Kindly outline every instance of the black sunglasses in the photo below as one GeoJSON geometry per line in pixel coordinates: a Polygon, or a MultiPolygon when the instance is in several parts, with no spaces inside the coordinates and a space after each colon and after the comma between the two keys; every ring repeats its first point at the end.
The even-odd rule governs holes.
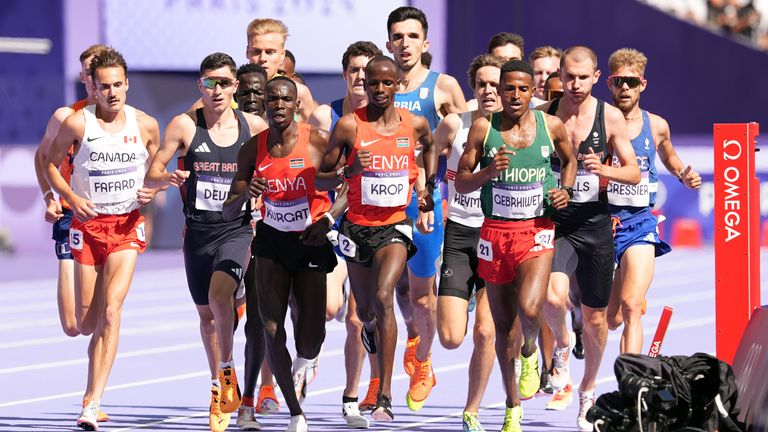
{"type": "Polygon", "coordinates": [[[644,79],[642,77],[626,76],[622,76],[614,75],[608,77],[609,86],[610,85],[616,88],[620,88],[626,83],[629,88],[635,88],[639,86],[643,83],[644,79]]]}

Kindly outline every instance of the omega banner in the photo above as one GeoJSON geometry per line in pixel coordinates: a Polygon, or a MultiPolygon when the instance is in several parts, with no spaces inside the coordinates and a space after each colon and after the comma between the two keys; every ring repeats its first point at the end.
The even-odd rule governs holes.
{"type": "Polygon", "coordinates": [[[728,363],[732,362],[743,333],[755,308],[760,307],[760,244],[759,181],[755,173],[756,139],[759,133],[759,125],[755,123],[739,124],[714,124],[714,131],[715,235],[716,305],[716,342],[717,356],[728,363]]]}

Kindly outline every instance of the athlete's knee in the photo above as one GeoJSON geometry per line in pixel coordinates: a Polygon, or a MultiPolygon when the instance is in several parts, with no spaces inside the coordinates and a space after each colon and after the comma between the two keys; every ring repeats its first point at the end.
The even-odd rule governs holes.
{"type": "Polygon", "coordinates": [[[121,319],[121,314],[122,304],[118,303],[110,303],[108,302],[104,311],[103,315],[104,327],[119,327],[121,319]]]}
{"type": "Polygon", "coordinates": [[[278,333],[279,327],[277,320],[265,319],[263,323],[264,334],[268,342],[273,343],[278,333]]]}
{"type": "Polygon", "coordinates": [[[411,303],[415,310],[426,311],[430,311],[435,309],[436,307],[435,297],[427,293],[411,299],[411,303]]]}
{"type": "Polygon", "coordinates": [[[642,314],[643,305],[644,299],[640,296],[636,296],[624,299],[623,299],[621,303],[621,311],[627,320],[631,319],[635,319],[639,318],[642,314]]]}
{"type": "Polygon", "coordinates": [[[611,331],[617,330],[623,323],[623,318],[621,314],[609,314],[606,319],[608,328],[611,331]]]}
{"type": "Polygon", "coordinates": [[[359,333],[362,327],[362,323],[359,318],[357,313],[353,314],[347,314],[345,321],[345,326],[348,334],[354,334],[359,336],[359,333]]]}
{"type": "Polygon", "coordinates": [[[583,314],[583,322],[586,327],[600,327],[607,324],[607,320],[606,316],[605,309],[595,309],[583,314]]]}
{"type": "Polygon", "coordinates": [[[488,348],[493,346],[495,337],[495,329],[493,323],[478,323],[476,322],[473,328],[473,341],[476,347],[488,348]]]}
{"type": "Polygon", "coordinates": [[[322,332],[318,334],[307,335],[300,340],[296,347],[298,355],[307,359],[311,359],[318,356],[325,338],[325,329],[323,326],[322,332]]]}
{"type": "Polygon", "coordinates": [[[376,301],[375,303],[378,310],[380,308],[385,310],[388,309],[392,309],[393,305],[393,296],[391,290],[383,289],[379,289],[376,294],[376,301]]]}
{"type": "Polygon", "coordinates": [[[461,331],[448,323],[442,322],[438,322],[437,329],[438,337],[442,346],[449,350],[457,349],[463,342],[465,335],[465,331],[461,331]]]}

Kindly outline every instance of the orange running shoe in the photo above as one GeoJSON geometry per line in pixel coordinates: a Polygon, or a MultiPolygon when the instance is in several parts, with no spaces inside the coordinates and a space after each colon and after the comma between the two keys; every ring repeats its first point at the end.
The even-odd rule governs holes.
{"type": "Polygon", "coordinates": [[[209,415],[209,425],[212,432],[224,432],[229,425],[231,416],[229,413],[222,413],[220,405],[220,399],[221,389],[217,386],[211,386],[211,393],[209,415]]]}
{"type": "Polygon", "coordinates": [[[406,396],[406,400],[409,408],[413,411],[417,411],[422,408],[433,387],[436,386],[436,379],[432,367],[430,358],[421,363],[418,359],[414,358],[414,372],[411,376],[409,391],[406,396]]]}
{"type": "Polygon", "coordinates": [[[222,413],[229,413],[236,412],[241,403],[241,392],[238,383],[234,367],[227,367],[219,370],[219,380],[221,384],[221,390],[220,405],[222,413]]]}
{"type": "Polygon", "coordinates": [[[403,360],[404,364],[404,368],[408,376],[412,376],[415,368],[414,364],[416,353],[417,348],[420,341],[420,335],[415,338],[408,338],[407,340],[406,347],[403,360]]]}
{"type": "Polygon", "coordinates": [[[376,407],[377,401],[377,397],[379,389],[380,382],[380,378],[370,378],[369,385],[367,393],[363,401],[358,404],[358,409],[361,411],[372,411],[376,407]]]}
{"type": "MultiPolygon", "coordinates": [[[[109,421],[109,417],[107,413],[105,413],[99,409],[97,416],[97,421],[100,422],[107,422],[109,421]]],[[[87,399],[83,399],[82,403],[82,407],[85,408],[88,402],[88,400],[87,399]]]]}
{"type": "Polygon", "coordinates": [[[546,402],[545,408],[548,410],[565,410],[569,406],[570,406],[573,400],[573,385],[569,382],[564,388],[554,393],[550,400],[546,402]]]}
{"type": "Polygon", "coordinates": [[[276,396],[274,389],[274,385],[266,385],[260,387],[259,391],[258,400],[256,406],[256,412],[261,415],[267,415],[279,412],[280,404],[276,396]]]}

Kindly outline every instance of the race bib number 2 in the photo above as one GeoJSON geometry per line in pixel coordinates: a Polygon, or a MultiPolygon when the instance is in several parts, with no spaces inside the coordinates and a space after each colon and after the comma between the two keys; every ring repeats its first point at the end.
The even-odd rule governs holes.
{"type": "Polygon", "coordinates": [[[355,242],[344,235],[339,233],[338,238],[339,248],[344,255],[349,257],[354,258],[356,251],[357,246],[355,242]]]}

